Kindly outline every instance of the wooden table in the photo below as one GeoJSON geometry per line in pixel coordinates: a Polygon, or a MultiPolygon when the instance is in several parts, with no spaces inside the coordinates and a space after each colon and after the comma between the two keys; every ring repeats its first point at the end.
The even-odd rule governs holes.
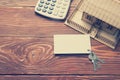
{"type": "MultiPolygon", "coordinates": [[[[53,35],[56,34],[80,34],[80,33],[76,31],[65,25],[64,26],[64,21],[58,21],[52,20],[39,16],[37,16],[34,12],[34,8],[37,1],[38,0],[0,0],[0,80],[120,80],[120,45],[114,50],[106,46],[95,40],[91,39],[92,45],[92,50],[96,52],[96,53],[100,58],[105,60],[105,64],[101,64],[101,68],[98,71],[94,72],[93,70],[93,66],[89,60],[88,61],[87,55],[64,55],[56,56],[52,53],[54,53],[53,44],[53,35]]],[[[80,0],[73,0],[72,4],[71,5],[70,10],[68,15],[70,15],[80,0]]]]}

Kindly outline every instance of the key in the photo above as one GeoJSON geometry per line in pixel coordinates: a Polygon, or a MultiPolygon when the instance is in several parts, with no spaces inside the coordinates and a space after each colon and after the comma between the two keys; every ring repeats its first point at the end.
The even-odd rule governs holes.
{"type": "Polygon", "coordinates": [[[93,52],[91,53],[90,54],[88,57],[92,62],[93,63],[94,71],[98,70],[97,69],[98,64],[96,60],[97,57],[93,52]]]}
{"type": "Polygon", "coordinates": [[[99,62],[104,63],[104,60],[101,59],[97,57],[97,56],[94,52],[90,51],[90,53],[88,57],[92,62],[94,67],[94,71],[95,71],[99,68],[100,68],[99,62]]]}
{"type": "Polygon", "coordinates": [[[94,71],[98,70],[97,69],[97,64],[95,60],[92,60],[94,71]]]}
{"type": "Polygon", "coordinates": [[[104,60],[101,59],[97,57],[97,61],[103,63],[105,63],[104,60]]]}
{"type": "Polygon", "coordinates": [[[90,52],[96,57],[97,64],[99,62],[104,63],[104,60],[103,60],[99,58],[98,57],[94,52],[90,52]]]}

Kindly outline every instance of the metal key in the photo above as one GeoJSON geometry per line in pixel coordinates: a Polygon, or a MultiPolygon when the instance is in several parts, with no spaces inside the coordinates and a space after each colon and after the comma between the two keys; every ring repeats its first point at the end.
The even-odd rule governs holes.
{"type": "Polygon", "coordinates": [[[93,52],[90,53],[96,57],[97,64],[99,62],[104,63],[104,60],[101,59],[97,57],[97,55],[93,52]]]}
{"type": "Polygon", "coordinates": [[[105,61],[97,57],[97,62],[105,63],[103,62],[105,61]]]}
{"type": "Polygon", "coordinates": [[[99,62],[104,63],[104,61],[102,59],[98,58],[94,52],[90,52],[89,56],[88,57],[92,62],[94,67],[94,71],[95,71],[99,68],[100,68],[99,62]]]}
{"type": "Polygon", "coordinates": [[[98,65],[96,61],[97,56],[96,56],[92,51],[88,57],[92,62],[93,63],[94,71],[98,70],[97,69],[97,65],[98,65]]]}

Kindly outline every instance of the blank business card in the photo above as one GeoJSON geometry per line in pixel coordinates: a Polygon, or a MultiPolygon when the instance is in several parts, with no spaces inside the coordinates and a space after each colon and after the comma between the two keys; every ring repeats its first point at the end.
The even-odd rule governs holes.
{"type": "Polygon", "coordinates": [[[91,50],[91,46],[90,37],[89,35],[82,35],[76,34],[74,35],[54,35],[54,54],[89,54],[91,50]]]}

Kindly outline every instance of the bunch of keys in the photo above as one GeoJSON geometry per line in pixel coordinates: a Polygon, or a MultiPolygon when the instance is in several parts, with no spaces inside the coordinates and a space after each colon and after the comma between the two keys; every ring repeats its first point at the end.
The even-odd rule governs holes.
{"type": "Polygon", "coordinates": [[[100,68],[99,62],[104,63],[104,61],[96,56],[96,54],[92,51],[91,51],[88,57],[92,62],[93,63],[94,71],[95,71],[99,68],[100,68]]]}

